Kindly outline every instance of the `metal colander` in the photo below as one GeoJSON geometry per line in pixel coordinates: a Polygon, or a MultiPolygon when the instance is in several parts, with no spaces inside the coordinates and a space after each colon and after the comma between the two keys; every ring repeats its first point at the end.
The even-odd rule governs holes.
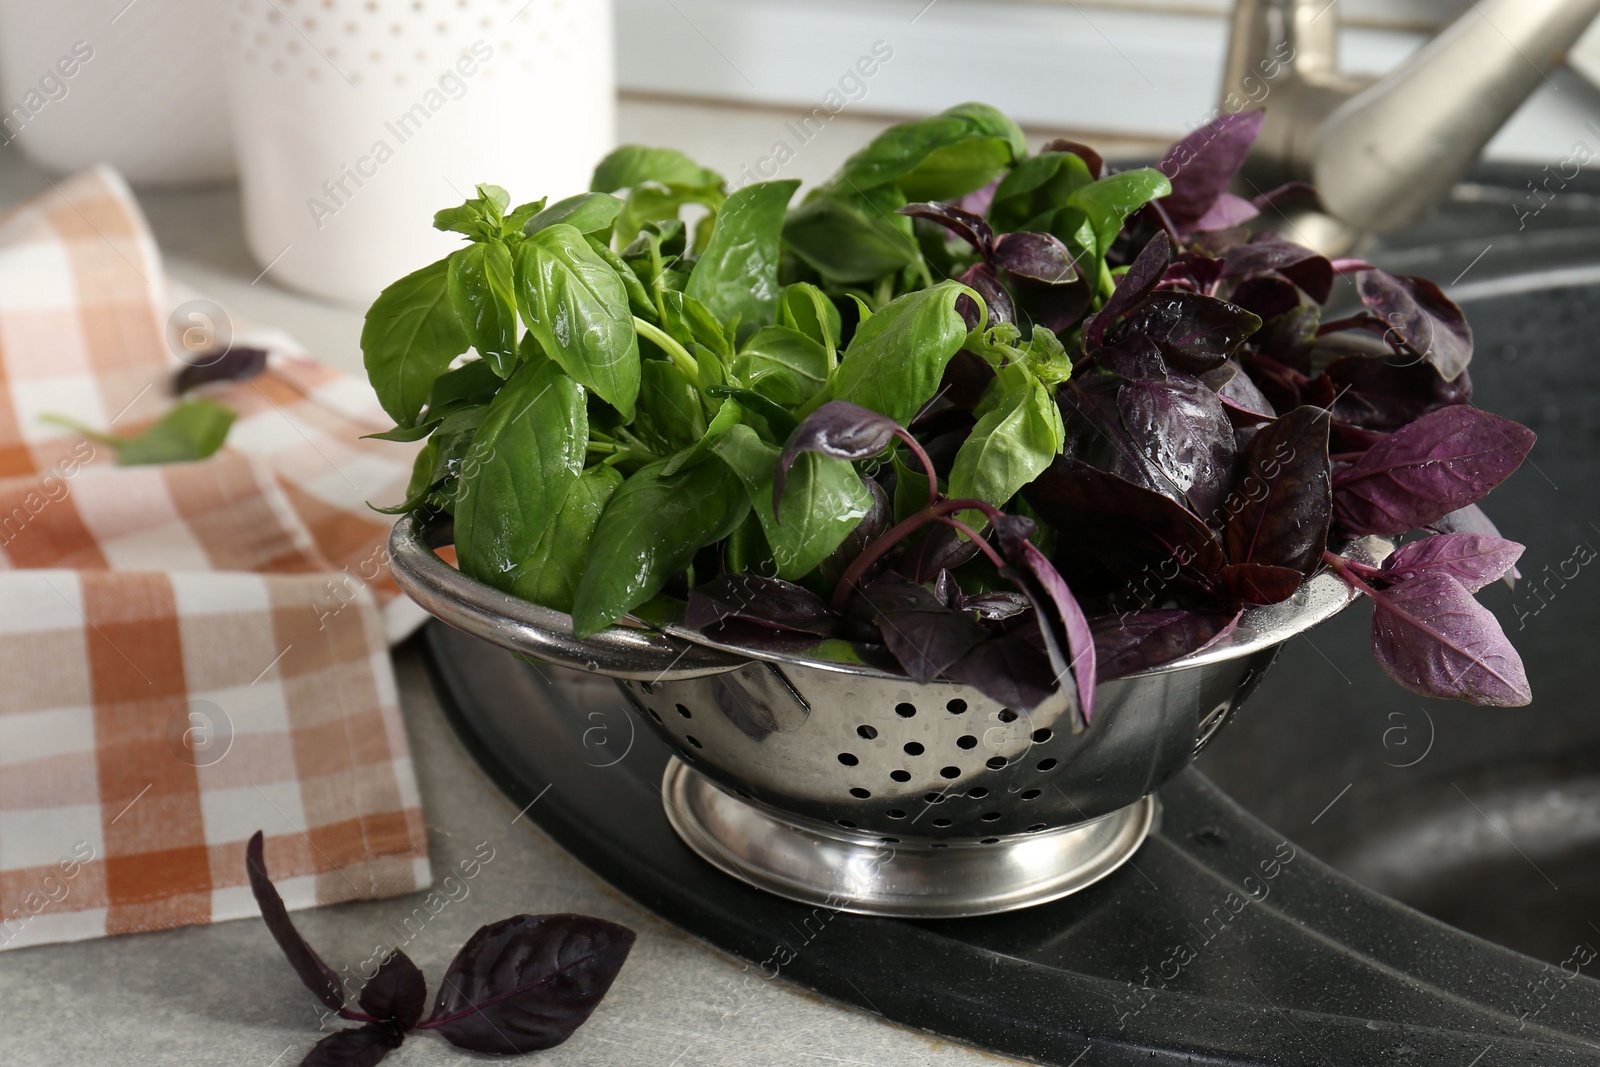
{"type": "MultiPolygon", "coordinates": [[[[792,897],[890,914],[970,914],[1020,905],[985,876],[979,904],[954,881],[958,864],[980,870],[1028,857],[1034,890],[1020,890],[1022,904],[1061,895],[1113,869],[1141,842],[1153,816],[1151,794],[1190,761],[1255,686],[1285,640],[1334,615],[1353,599],[1345,584],[1330,572],[1316,575],[1289,602],[1247,610],[1228,639],[1175,662],[1097,686],[1094,722],[1073,734],[1065,695],[1033,709],[1008,708],[969,686],[940,681],[918,684],[888,667],[880,649],[832,640],[800,639],[760,652],[723,644],[682,626],[680,614],[651,615],[648,626],[617,626],[583,641],[573,638],[569,617],[468,580],[428,547],[444,533],[405,517],[391,535],[391,569],[402,589],[442,621],[530,657],[615,678],[629,703],[678,756],[663,787],[670,820],[689,844],[717,866],[792,897]],[[876,847],[893,886],[845,876],[876,847]],[[973,847],[984,848],[994,861],[973,860],[973,847]],[[873,905],[873,892],[899,902],[873,905]]],[[[1350,549],[1353,559],[1377,560],[1389,546],[1371,539],[1350,549]]]]}

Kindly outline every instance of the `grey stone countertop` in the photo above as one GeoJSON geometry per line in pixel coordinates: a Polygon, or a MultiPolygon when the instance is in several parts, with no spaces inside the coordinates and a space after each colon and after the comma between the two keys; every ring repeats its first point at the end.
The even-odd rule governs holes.
{"type": "MultiPolygon", "coordinates": [[[[436,884],[485,843],[494,855],[408,943],[407,952],[434,982],[460,945],[479,926],[516,913],[585,912],[625,924],[639,932],[638,943],[607,998],[585,1026],[563,1045],[521,1061],[548,1067],[729,1067],[733,1065],[943,1067],[1008,1062],[813,996],[782,980],[762,981],[750,967],[691,938],[633,903],[565,854],[498,792],[461,747],[445,720],[418,655],[404,647],[395,655],[403,707],[419,778],[436,884]]],[[[0,952],[0,1064],[10,1067],[82,1063],[292,1067],[318,1038],[318,1011],[258,920],[241,920],[213,925],[0,952]]],[[[287,331],[329,364],[359,374],[359,311],[315,301],[260,281],[242,240],[236,190],[230,185],[198,189],[138,191],[172,276],[217,301],[234,315],[287,331]]],[[[785,114],[648,100],[623,100],[620,138],[678,145],[733,174],[742,156],[763,149],[785,114]]],[[[396,942],[396,928],[423,903],[422,894],[295,912],[302,932],[334,966],[366,959],[377,946],[396,942]]],[[[785,174],[816,181],[884,122],[852,117],[803,154],[785,174]]],[[[396,1067],[483,1062],[432,1035],[418,1035],[386,1059],[396,1067]]],[[[10,150],[0,151],[0,208],[48,188],[48,180],[10,150]]]]}

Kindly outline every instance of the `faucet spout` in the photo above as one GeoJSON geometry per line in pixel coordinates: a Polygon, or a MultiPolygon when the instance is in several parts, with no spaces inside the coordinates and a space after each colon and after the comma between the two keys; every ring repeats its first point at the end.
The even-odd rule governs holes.
{"type": "Polygon", "coordinates": [[[1336,62],[1337,11],[1329,0],[1238,0],[1224,82],[1224,106],[1248,92],[1247,80],[1264,55],[1291,55],[1289,73],[1260,92],[1269,116],[1244,176],[1257,182],[1305,179],[1317,184],[1326,210],[1346,225],[1368,232],[1387,232],[1423,219],[1474,162],[1486,144],[1532,92],[1548,79],[1548,72],[1600,11],[1600,0],[1468,0],[1470,8],[1389,74],[1365,86],[1339,74],[1336,62]]]}

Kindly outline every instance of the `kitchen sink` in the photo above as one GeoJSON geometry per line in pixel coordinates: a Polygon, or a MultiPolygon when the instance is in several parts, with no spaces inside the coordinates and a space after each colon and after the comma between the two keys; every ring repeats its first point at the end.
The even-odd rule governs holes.
{"type": "Polygon", "coordinates": [[[1377,265],[1440,280],[1463,306],[1475,333],[1474,402],[1536,430],[1539,440],[1525,466],[1484,503],[1505,536],[1527,545],[1516,590],[1497,585],[1480,595],[1523,654],[1535,696],[1524,710],[1482,709],[1417,697],[1387,679],[1367,652],[1370,611],[1356,608],[1288,645],[1253,699],[1197,765],[1244,807],[1356,880],[1451,924],[1554,964],[1592,960],[1600,943],[1600,700],[1588,669],[1597,665],[1596,637],[1600,637],[1600,471],[1600,181],[1587,180],[1538,199],[1530,190],[1528,168],[1496,167],[1478,170],[1431,221],[1367,252],[1377,265]]]}

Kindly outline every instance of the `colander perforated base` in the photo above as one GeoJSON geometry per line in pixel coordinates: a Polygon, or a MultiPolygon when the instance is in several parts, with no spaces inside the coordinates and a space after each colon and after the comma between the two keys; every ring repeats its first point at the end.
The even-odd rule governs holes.
{"type": "Polygon", "coordinates": [[[667,818],[679,837],[702,858],[724,872],[785,898],[847,912],[903,918],[957,918],[1015,910],[1068,896],[1109,875],[1130,858],[1147,837],[1160,807],[1153,795],[1093,821],[1048,832],[979,840],[924,843],[890,842],[817,822],[786,817],[735,796],[674,757],[662,777],[662,796],[667,818]]]}

